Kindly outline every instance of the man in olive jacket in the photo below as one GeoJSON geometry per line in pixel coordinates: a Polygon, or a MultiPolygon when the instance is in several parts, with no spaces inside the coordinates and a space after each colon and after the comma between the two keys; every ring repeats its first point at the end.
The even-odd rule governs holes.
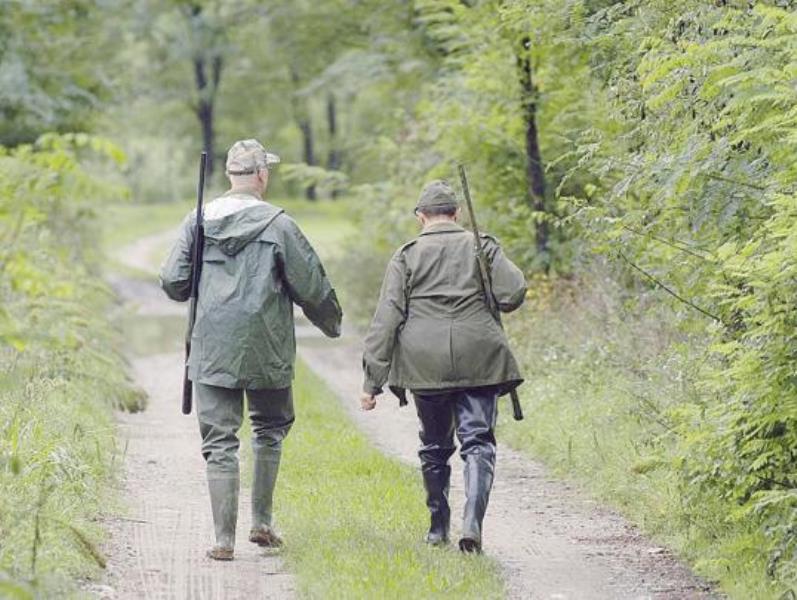
{"type": "MultiPolygon", "coordinates": [[[[448,543],[450,514],[448,499],[450,468],[448,462],[455,449],[453,437],[456,431],[464,466],[466,500],[459,548],[465,552],[481,552],[482,524],[492,485],[496,451],[495,429],[498,398],[523,382],[502,328],[489,311],[481,285],[473,235],[458,225],[458,202],[450,185],[437,180],[424,187],[415,211],[423,230],[418,238],[399,248],[388,265],[379,302],[365,341],[363,409],[371,410],[386,383],[401,396],[406,388],[412,391],[421,425],[419,453],[432,523],[425,541],[435,546],[448,543]]],[[[495,302],[503,313],[517,309],[525,299],[526,285],[522,272],[506,257],[495,238],[483,234],[483,246],[490,265],[495,302]]]]}
{"type": "MultiPolygon", "coordinates": [[[[262,546],[278,546],[283,543],[272,527],[272,499],[280,461],[282,442],[293,424],[294,414],[291,390],[295,357],[293,303],[300,305],[305,315],[329,337],[339,337],[342,312],[320,260],[295,222],[281,209],[263,200],[271,166],[279,162],[278,156],[268,153],[256,139],[236,142],[228,152],[226,170],[232,189],[206,206],[204,213],[204,249],[196,317],[189,360],[189,377],[195,386],[198,415],[217,544],[207,553],[212,560],[232,560],[237,519],[239,485],[238,440],[237,433],[242,423],[243,395],[245,391],[253,430],[254,472],[252,491],[252,527],[249,540],[262,546]]],[[[169,297],[180,302],[189,299],[196,211],[185,217],[178,240],[161,270],[161,286],[169,297]]]]}

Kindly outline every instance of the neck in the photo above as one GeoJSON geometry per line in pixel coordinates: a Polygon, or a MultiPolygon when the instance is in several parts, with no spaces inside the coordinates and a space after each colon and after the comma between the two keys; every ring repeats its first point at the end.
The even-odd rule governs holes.
{"type": "Polygon", "coordinates": [[[451,224],[456,223],[456,219],[444,215],[442,216],[437,216],[428,218],[423,225],[424,229],[425,228],[442,224],[451,224]]]}
{"type": "Polygon", "coordinates": [[[247,193],[255,195],[261,198],[263,197],[265,191],[262,187],[257,185],[250,182],[244,183],[232,183],[229,192],[232,193],[247,193]]]}

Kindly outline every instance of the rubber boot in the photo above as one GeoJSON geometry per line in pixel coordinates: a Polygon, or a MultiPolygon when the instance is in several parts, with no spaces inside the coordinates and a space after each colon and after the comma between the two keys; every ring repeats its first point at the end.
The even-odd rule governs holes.
{"type": "Polygon", "coordinates": [[[423,467],[423,478],[427,496],[426,504],[430,512],[431,522],[429,531],[426,537],[426,543],[435,546],[445,545],[449,542],[450,512],[448,497],[451,468],[447,465],[443,466],[430,464],[423,467]]]}
{"type": "Polygon", "coordinates": [[[208,473],[208,483],[215,531],[216,545],[208,553],[208,557],[217,560],[233,560],[238,509],[239,479],[237,475],[225,474],[212,474],[208,473]]]}
{"type": "Polygon", "coordinates": [[[272,511],[273,495],[279,469],[282,449],[266,446],[257,449],[254,453],[254,473],[252,491],[252,527],[249,537],[250,542],[256,543],[263,547],[279,547],[283,545],[283,541],[275,532],[272,525],[272,511]]]}
{"type": "Polygon", "coordinates": [[[464,471],[464,480],[466,499],[463,516],[462,536],[459,542],[459,547],[462,552],[471,553],[480,553],[482,546],[482,525],[488,503],[494,475],[494,466],[488,458],[477,453],[466,456],[464,471]]]}

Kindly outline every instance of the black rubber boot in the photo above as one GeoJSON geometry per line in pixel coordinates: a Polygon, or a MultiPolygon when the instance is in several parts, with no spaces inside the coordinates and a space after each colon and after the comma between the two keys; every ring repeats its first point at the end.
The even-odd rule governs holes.
{"type": "Polygon", "coordinates": [[[486,457],[478,453],[467,455],[464,471],[464,480],[466,499],[463,517],[462,535],[459,544],[460,551],[468,553],[480,553],[482,546],[482,525],[488,503],[494,475],[494,463],[486,457]]]}
{"type": "Polygon", "coordinates": [[[448,544],[449,540],[450,516],[450,509],[448,499],[449,485],[451,469],[448,465],[443,466],[428,464],[423,466],[423,474],[424,484],[427,494],[426,504],[430,512],[431,522],[429,531],[426,537],[426,542],[433,546],[440,546],[448,544]]]}

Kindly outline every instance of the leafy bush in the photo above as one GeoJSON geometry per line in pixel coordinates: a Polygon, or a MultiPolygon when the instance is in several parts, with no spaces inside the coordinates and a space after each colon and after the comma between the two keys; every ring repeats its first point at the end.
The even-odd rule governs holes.
{"type": "Polygon", "coordinates": [[[122,358],[110,350],[120,342],[105,318],[112,296],[99,278],[95,252],[100,238],[94,224],[95,202],[121,192],[93,179],[79,164],[79,156],[100,156],[117,161],[124,159],[116,148],[102,140],[78,134],[61,136],[44,135],[35,145],[0,151],[0,411],[0,589],[14,589],[23,597],[34,592],[51,594],[68,586],[68,578],[89,572],[91,564],[104,564],[96,545],[101,531],[94,521],[107,497],[108,477],[113,474],[116,453],[110,409],[136,404],[137,394],[126,377],[122,358]]]}
{"type": "MultiPolygon", "coordinates": [[[[711,352],[710,339],[698,327],[690,332],[676,327],[683,316],[663,301],[662,293],[641,283],[620,284],[621,274],[598,262],[591,270],[572,280],[533,277],[527,304],[506,323],[527,381],[520,391],[528,419],[518,424],[503,418],[501,437],[517,447],[531,451],[560,473],[574,476],[600,497],[618,507],[648,531],[695,564],[699,572],[721,583],[733,597],[776,598],[796,582],[784,569],[775,582],[768,578],[767,563],[778,544],[767,538],[766,521],[749,514],[734,501],[719,494],[719,480],[696,486],[692,465],[702,465],[697,450],[711,448],[714,427],[707,413],[716,408],[712,397],[703,392],[706,373],[719,368],[720,360],[711,352]]],[[[784,526],[788,522],[781,513],[772,523],[784,526]]]]}
{"type": "Polygon", "coordinates": [[[598,249],[624,262],[643,279],[676,295],[681,306],[675,324],[680,328],[703,332],[712,352],[696,380],[702,403],[691,415],[692,428],[683,432],[684,501],[695,504],[708,494],[740,507],[728,517],[758,525],[768,538],[769,574],[795,585],[797,538],[794,497],[797,484],[797,383],[794,378],[797,315],[795,287],[797,236],[794,231],[795,201],[795,99],[793,91],[793,70],[797,55],[793,40],[797,27],[795,12],[763,2],[741,7],[732,3],[698,4],[684,1],[648,3],[637,11],[603,12],[595,43],[629,58],[609,65],[603,73],[610,88],[630,91],[613,99],[622,137],[593,134],[581,147],[582,164],[596,177],[594,190],[574,202],[579,221],[598,249]],[[638,54],[628,54],[628,43],[644,40],[638,54]]]}

